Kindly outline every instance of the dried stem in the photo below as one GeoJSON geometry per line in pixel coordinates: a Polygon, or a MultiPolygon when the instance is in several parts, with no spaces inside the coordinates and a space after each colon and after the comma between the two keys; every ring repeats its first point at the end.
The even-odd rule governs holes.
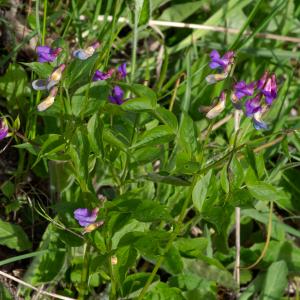
{"type": "Polygon", "coordinates": [[[2,271],[0,271],[0,276],[2,276],[19,283],[20,284],[25,286],[36,291],[40,294],[46,295],[52,297],[56,299],[69,300],[76,300],[76,299],[60,295],[53,293],[48,292],[35,287],[28,283],[18,278],[6,273],[2,271]]]}
{"type": "MultiPolygon", "coordinates": [[[[240,207],[236,207],[235,210],[235,223],[236,227],[235,234],[236,254],[235,266],[234,275],[239,289],[240,285],[240,207]]],[[[238,132],[240,125],[240,120],[242,112],[243,111],[237,110],[235,110],[234,115],[234,128],[235,134],[238,134],[238,132]]]]}
{"type": "MultiPolygon", "coordinates": [[[[198,24],[178,22],[165,21],[155,20],[149,20],[148,25],[151,26],[172,27],[179,28],[185,28],[202,30],[209,31],[218,32],[222,32],[232,34],[239,34],[240,29],[209,25],[198,24]]],[[[288,36],[279,35],[267,33],[258,33],[254,36],[257,38],[269,39],[274,40],[286,42],[296,43],[300,43],[300,38],[288,36]]],[[[112,16],[106,16],[100,15],[98,17],[98,21],[112,21],[112,16]]],[[[129,19],[122,17],[118,18],[118,22],[129,23],[129,19]]],[[[245,36],[251,35],[252,31],[247,31],[242,34],[245,36]]],[[[85,20],[87,16],[81,15],[79,20],[85,20]]],[[[89,31],[83,32],[83,36],[88,36],[89,31]]],[[[95,25],[95,30],[97,27],[95,25]]]]}

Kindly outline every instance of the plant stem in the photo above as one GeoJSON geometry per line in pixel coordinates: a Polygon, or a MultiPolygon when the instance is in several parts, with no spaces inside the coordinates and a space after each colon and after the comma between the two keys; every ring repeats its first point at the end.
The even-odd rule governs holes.
{"type": "Polygon", "coordinates": [[[133,83],[134,82],[134,78],[136,66],[136,55],[137,49],[138,31],[138,16],[136,7],[135,6],[134,19],[133,37],[132,52],[131,69],[131,83],[133,83]]]}
{"type": "Polygon", "coordinates": [[[79,298],[77,299],[81,300],[85,299],[86,285],[88,277],[89,271],[89,258],[90,252],[89,254],[90,246],[87,242],[84,246],[84,255],[83,266],[81,274],[81,283],[79,293],[79,298]]]}
{"type": "MultiPolygon", "coordinates": [[[[235,266],[234,273],[237,284],[239,290],[240,284],[240,207],[236,207],[235,210],[235,223],[236,227],[235,234],[236,253],[235,266]]],[[[237,136],[240,125],[240,120],[241,114],[240,110],[235,110],[234,115],[234,131],[237,136]]]]}
{"type": "Polygon", "coordinates": [[[186,212],[189,202],[191,198],[193,189],[196,182],[196,177],[194,177],[192,185],[191,185],[189,193],[184,202],[177,222],[175,226],[175,228],[165,248],[165,249],[164,253],[160,256],[155,265],[153,270],[152,270],[151,274],[141,292],[137,299],[138,300],[144,299],[143,298],[152,282],[158,270],[163,262],[165,255],[167,254],[180,231],[186,212]]]}
{"type": "Polygon", "coordinates": [[[44,6],[43,21],[43,25],[42,40],[42,45],[46,44],[45,43],[46,27],[47,21],[46,23],[47,19],[47,7],[48,1],[46,0],[44,0],[44,6]]]}

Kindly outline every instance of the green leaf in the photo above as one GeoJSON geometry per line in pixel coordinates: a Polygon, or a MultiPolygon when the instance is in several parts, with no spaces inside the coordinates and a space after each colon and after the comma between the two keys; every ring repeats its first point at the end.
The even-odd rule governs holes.
{"type": "Polygon", "coordinates": [[[208,241],[207,238],[202,237],[200,238],[179,238],[175,241],[175,245],[183,256],[191,258],[202,257],[205,253],[206,249],[208,245],[208,241]]]}
{"type": "Polygon", "coordinates": [[[193,203],[196,209],[200,212],[202,211],[202,208],[207,197],[210,181],[211,180],[212,170],[210,170],[207,174],[199,179],[195,185],[195,186],[192,193],[192,197],[193,203]]]}
{"type": "Polygon", "coordinates": [[[145,295],[144,299],[147,300],[159,299],[160,300],[171,300],[169,299],[176,300],[185,300],[185,299],[178,288],[170,287],[166,284],[161,282],[159,282],[154,288],[145,295]]]}
{"type": "Polygon", "coordinates": [[[132,155],[134,160],[133,164],[145,165],[145,164],[153,161],[157,159],[158,159],[161,154],[161,149],[160,149],[157,147],[151,146],[153,147],[147,147],[138,149],[135,151],[134,151],[132,155]]]}
{"type": "Polygon", "coordinates": [[[149,200],[143,200],[137,207],[134,211],[132,215],[133,217],[139,221],[144,222],[149,222],[160,221],[164,220],[167,221],[171,220],[171,217],[165,206],[162,205],[156,202],[149,200]]]}
{"type": "Polygon", "coordinates": [[[162,174],[156,173],[149,173],[145,176],[142,177],[144,178],[151,181],[156,182],[164,183],[173,185],[178,186],[188,186],[192,184],[188,181],[184,179],[179,177],[162,174]]]}
{"type": "Polygon", "coordinates": [[[47,250],[47,252],[34,258],[26,272],[24,276],[24,280],[34,285],[44,283],[50,282],[59,277],[59,274],[64,275],[66,269],[65,260],[67,257],[67,253],[64,248],[64,243],[61,241],[59,233],[52,224],[49,224],[44,234],[41,242],[38,249],[41,250],[47,250]]]}
{"type": "Polygon", "coordinates": [[[16,250],[19,251],[23,251],[31,248],[32,247],[31,243],[28,238],[27,234],[24,231],[21,226],[12,224],[8,222],[2,221],[0,218],[0,244],[16,250]]]}
{"type": "Polygon", "coordinates": [[[163,11],[162,15],[158,18],[159,20],[168,21],[181,22],[196,12],[203,5],[203,1],[197,1],[195,2],[187,2],[176,4],[175,3],[163,11]]]}
{"type": "Polygon", "coordinates": [[[142,98],[138,97],[136,98],[130,99],[124,102],[121,106],[121,108],[127,111],[132,111],[137,112],[153,110],[154,108],[153,104],[151,102],[148,98],[142,98]]]}
{"type": "Polygon", "coordinates": [[[288,278],[287,280],[288,273],[288,269],[285,261],[284,262],[283,260],[272,263],[268,269],[265,280],[263,290],[260,295],[260,299],[263,300],[267,300],[280,299],[283,295],[285,290],[288,286],[288,278]]]}
{"type": "MultiPolygon", "coordinates": [[[[139,26],[147,24],[151,16],[151,1],[149,0],[142,0],[143,4],[140,12],[138,24],[139,26]]],[[[138,0],[137,2],[141,2],[142,1],[138,0]]]]}
{"type": "Polygon", "coordinates": [[[173,113],[166,109],[162,107],[157,107],[155,110],[154,114],[156,118],[160,120],[163,123],[173,129],[174,133],[177,133],[178,128],[178,124],[176,116],[173,113]]]}
{"type": "MultiPolygon", "coordinates": [[[[132,298],[133,297],[137,297],[139,293],[133,294],[131,294],[142,289],[145,285],[150,275],[150,273],[147,273],[141,272],[139,273],[131,274],[128,276],[126,278],[123,284],[122,288],[123,292],[122,295],[123,297],[128,296],[131,300],[132,298]]],[[[153,280],[154,281],[156,281],[160,278],[156,274],[153,280]]]]}
{"type": "Polygon", "coordinates": [[[98,111],[107,101],[109,93],[109,88],[105,81],[96,81],[98,82],[93,82],[82,86],[76,90],[71,99],[72,111],[75,116],[79,116],[80,114],[85,115],[90,115],[98,111]]]}
{"type": "Polygon", "coordinates": [[[90,119],[87,125],[88,135],[89,142],[92,150],[95,154],[99,155],[100,153],[104,153],[103,144],[103,123],[98,114],[94,114],[90,119]]]}
{"type": "Polygon", "coordinates": [[[22,64],[27,66],[33,71],[37,74],[40,79],[44,79],[48,78],[54,69],[52,66],[46,63],[32,62],[30,63],[22,63],[22,64]]]}
{"type": "Polygon", "coordinates": [[[162,267],[164,269],[169,273],[173,275],[181,273],[183,269],[183,262],[179,252],[177,248],[173,246],[169,249],[169,251],[165,254],[165,258],[163,262],[162,267]]]}
{"type": "MultiPolygon", "coordinates": [[[[19,101],[21,97],[26,96],[30,94],[30,88],[28,87],[28,83],[27,74],[24,69],[20,65],[11,63],[6,71],[5,75],[0,77],[0,90],[1,96],[7,98],[10,103],[11,108],[15,107],[21,109],[26,107],[19,101]]],[[[28,107],[27,109],[23,112],[27,111],[28,107]]]]}
{"type": "Polygon", "coordinates": [[[55,154],[63,150],[64,150],[65,146],[64,138],[62,135],[56,134],[51,134],[41,137],[43,142],[37,158],[32,167],[36,166],[41,159],[44,158],[50,158],[55,154]]]}
{"type": "Polygon", "coordinates": [[[276,201],[274,202],[281,200],[279,199],[285,196],[282,194],[282,190],[269,184],[265,182],[258,182],[254,184],[248,184],[247,187],[252,196],[258,200],[265,201],[276,201]]]}
{"type": "Polygon", "coordinates": [[[145,131],[135,144],[131,147],[132,149],[156,145],[160,144],[167,143],[174,139],[175,136],[172,129],[169,127],[165,125],[160,125],[158,126],[153,128],[149,130],[145,131]]]}
{"type": "Polygon", "coordinates": [[[112,145],[126,152],[127,151],[127,147],[118,137],[117,138],[118,134],[112,130],[108,128],[104,128],[103,133],[103,137],[104,141],[111,145],[112,145]]]}

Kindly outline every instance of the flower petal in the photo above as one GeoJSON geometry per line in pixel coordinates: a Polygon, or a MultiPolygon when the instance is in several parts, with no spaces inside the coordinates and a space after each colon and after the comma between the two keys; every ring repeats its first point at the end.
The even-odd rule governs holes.
{"type": "Polygon", "coordinates": [[[227,79],[228,74],[226,73],[222,73],[220,74],[211,74],[207,76],[205,77],[207,78],[205,78],[208,84],[213,84],[219,81],[221,81],[225,79],[226,77],[227,79]]]}
{"type": "Polygon", "coordinates": [[[45,90],[47,89],[48,81],[47,79],[38,79],[32,82],[32,86],[34,90],[45,90]]]}
{"type": "Polygon", "coordinates": [[[85,60],[91,56],[92,55],[88,55],[90,54],[86,53],[84,49],[77,49],[79,50],[75,50],[73,53],[73,56],[81,60],[85,60]]]}
{"type": "Polygon", "coordinates": [[[54,102],[54,98],[56,98],[52,96],[48,96],[45,100],[40,103],[39,104],[37,107],[37,109],[39,112],[44,111],[50,107],[54,102]]]}

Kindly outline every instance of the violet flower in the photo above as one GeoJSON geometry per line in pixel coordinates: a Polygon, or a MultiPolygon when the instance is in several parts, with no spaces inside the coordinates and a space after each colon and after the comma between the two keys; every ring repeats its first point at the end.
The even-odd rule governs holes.
{"type": "Polygon", "coordinates": [[[96,49],[100,47],[100,43],[99,42],[95,42],[90,46],[84,49],[80,49],[76,50],[73,52],[73,56],[81,60],[85,60],[92,56],[95,53],[96,49]]]}
{"type": "Polygon", "coordinates": [[[120,79],[123,79],[127,76],[126,63],[121,64],[118,68],[118,71],[120,79]]]}
{"type": "Polygon", "coordinates": [[[92,224],[96,221],[99,209],[97,208],[96,208],[91,211],[86,208],[79,208],[74,211],[74,217],[82,227],[86,227],[92,224]]]}
{"type": "Polygon", "coordinates": [[[106,80],[110,78],[111,78],[112,75],[114,71],[114,69],[109,69],[111,70],[107,70],[109,71],[105,73],[106,72],[101,72],[100,70],[96,70],[96,71],[93,77],[93,81],[106,80]]]}
{"type": "Polygon", "coordinates": [[[49,90],[54,86],[58,84],[62,77],[62,74],[65,68],[65,64],[61,64],[61,65],[54,69],[50,76],[46,79],[38,79],[32,82],[32,85],[33,89],[38,90],[49,90]]]}
{"type": "Polygon", "coordinates": [[[62,48],[51,48],[48,46],[38,46],[36,49],[36,50],[38,57],[38,61],[42,63],[47,62],[53,62],[62,50],[62,48]]]}
{"type": "Polygon", "coordinates": [[[251,82],[253,83],[246,84],[245,81],[240,81],[240,82],[235,83],[233,91],[231,95],[231,100],[233,104],[236,109],[240,109],[242,108],[242,104],[240,101],[243,97],[250,96],[251,96],[255,93],[254,92],[256,86],[256,82],[251,82]]]}
{"type": "Polygon", "coordinates": [[[257,88],[264,94],[266,104],[270,106],[276,98],[277,96],[277,87],[276,78],[275,74],[273,74],[269,75],[268,71],[266,71],[258,82],[257,88]]]}
{"type": "Polygon", "coordinates": [[[221,69],[219,70],[225,73],[228,73],[231,65],[233,64],[234,58],[234,53],[233,51],[229,51],[227,52],[221,57],[218,51],[216,50],[212,50],[210,54],[210,57],[211,61],[209,65],[211,69],[221,69]]]}
{"type": "Polygon", "coordinates": [[[111,102],[115,104],[120,105],[124,102],[124,93],[120,86],[117,85],[113,88],[112,95],[108,97],[110,101],[111,102]]]}
{"type": "Polygon", "coordinates": [[[253,114],[260,110],[261,110],[261,94],[258,94],[258,95],[251,99],[247,100],[245,104],[246,114],[249,117],[253,116],[253,114]]]}
{"type": "Polygon", "coordinates": [[[211,69],[216,69],[218,70],[218,74],[211,74],[206,77],[206,81],[210,84],[212,84],[222,80],[226,78],[227,77],[232,65],[234,61],[234,53],[233,51],[229,51],[227,52],[221,57],[218,51],[216,50],[212,50],[210,54],[210,57],[211,61],[209,65],[211,69]]]}
{"type": "Polygon", "coordinates": [[[207,118],[212,119],[219,115],[225,108],[226,100],[226,93],[223,91],[222,91],[219,97],[219,102],[208,111],[206,115],[207,118]]]}
{"type": "Polygon", "coordinates": [[[4,139],[8,134],[8,127],[5,121],[1,119],[0,122],[0,141],[4,139]]]}
{"type": "Polygon", "coordinates": [[[40,112],[45,110],[49,108],[54,103],[55,97],[57,93],[58,89],[57,87],[53,87],[50,91],[49,95],[46,99],[39,103],[38,107],[37,105],[37,110],[40,112]]]}
{"type": "Polygon", "coordinates": [[[266,123],[262,120],[262,115],[265,110],[265,109],[261,104],[261,100],[262,94],[258,94],[258,95],[251,99],[246,101],[245,106],[246,111],[246,115],[249,117],[252,117],[253,123],[254,128],[258,130],[263,129],[267,129],[268,127],[266,123]]]}

